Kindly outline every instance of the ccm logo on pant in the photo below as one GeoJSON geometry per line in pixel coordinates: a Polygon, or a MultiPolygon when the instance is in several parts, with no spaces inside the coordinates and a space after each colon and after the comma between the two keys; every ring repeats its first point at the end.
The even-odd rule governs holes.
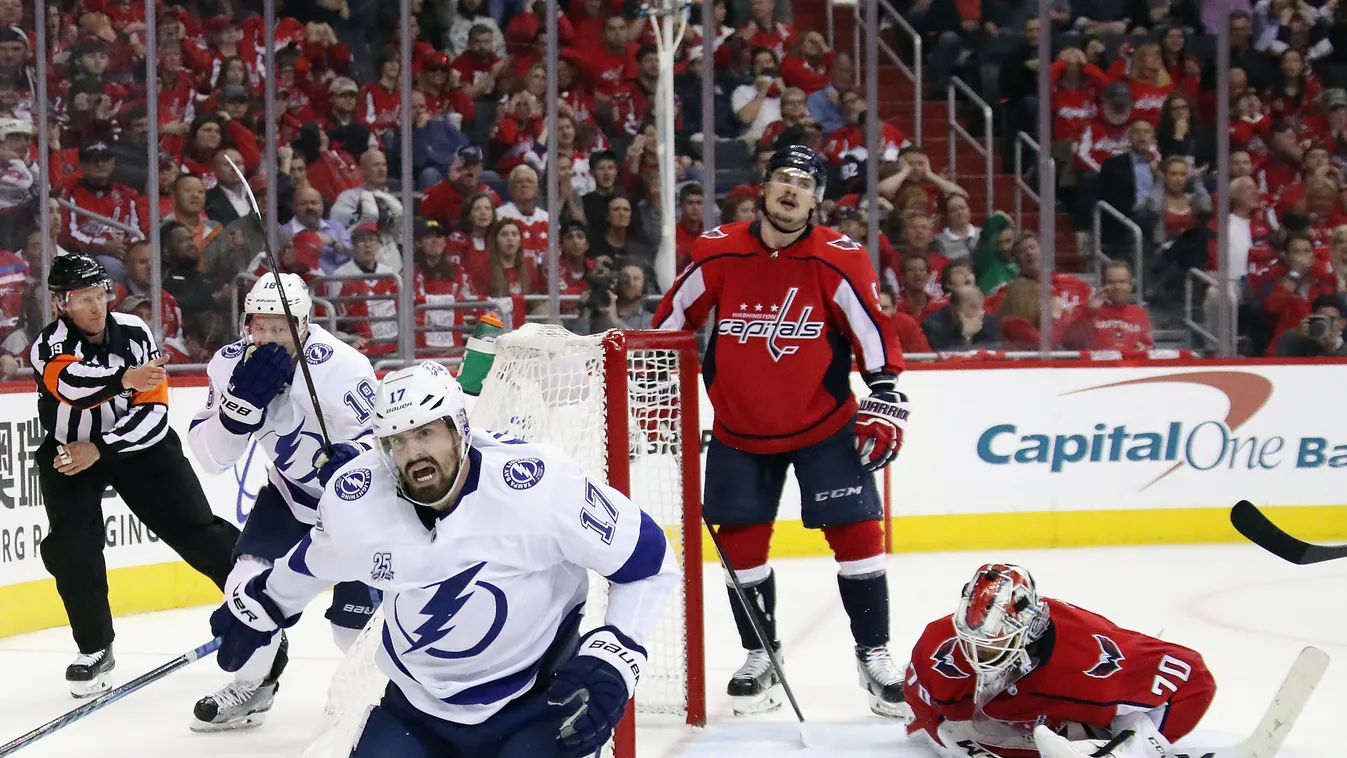
{"type": "Polygon", "coordinates": [[[815,502],[821,502],[827,500],[862,494],[862,486],[855,486],[817,493],[815,495],[815,502]]]}

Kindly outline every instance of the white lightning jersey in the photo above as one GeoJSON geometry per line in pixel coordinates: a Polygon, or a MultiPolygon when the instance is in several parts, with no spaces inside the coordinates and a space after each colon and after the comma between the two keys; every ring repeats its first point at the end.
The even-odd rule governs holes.
{"type": "Polygon", "coordinates": [[[551,447],[526,443],[480,431],[471,433],[470,470],[458,500],[444,512],[418,506],[397,493],[395,477],[375,451],[349,462],[331,481],[320,505],[321,521],[274,568],[264,590],[288,617],[297,614],[318,594],[338,581],[360,581],[385,592],[378,665],[416,707],[435,717],[462,724],[479,724],[531,688],[558,633],[577,625],[588,593],[588,568],[612,581],[605,621],[642,645],[657,623],[678,580],[678,567],[661,528],[622,493],[587,477],[577,462],[551,447]]]}
{"type": "MultiPolygon", "coordinates": [[[[309,525],[317,520],[317,505],[323,492],[313,464],[315,456],[323,449],[322,435],[300,367],[296,366],[294,380],[270,402],[262,429],[250,435],[236,435],[225,428],[219,418],[221,395],[248,346],[243,340],[219,349],[208,364],[207,373],[210,384],[207,403],[192,419],[188,436],[189,444],[198,462],[211,474],[226,471],[246,454],[251,440],[255,439],[273,462],[268,479],[278,489],[297,519],[309,525]]],[[[309,324],[305,344],[305,354],[332,443],[349,440],[369,449],[375,444],[370,424],[377,380],[368,358],[317,325],[309,324]]]]}

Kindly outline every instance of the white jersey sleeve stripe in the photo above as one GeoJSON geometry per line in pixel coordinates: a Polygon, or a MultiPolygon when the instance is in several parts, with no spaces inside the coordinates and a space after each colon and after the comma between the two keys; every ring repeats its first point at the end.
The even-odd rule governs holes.
{"type": "Polygon", "coordinates": [[[849,281],[844,279],[835,294],[833,300],[844,312],[851,330],[860,346],[862,354],[857,356],[860,369],[863,374],[884,370],[886,359],[883,335],[860,299],[849,281]]]}
{"type": "Polygon", "coordinates": [[[669,315],[667,319],[656,327],[663,330],[675,331],[685,329],[686,319],[685,313],[706,291],[702,268],[698,267],[677,285],[678,289],[673,298],[669,315]]]}

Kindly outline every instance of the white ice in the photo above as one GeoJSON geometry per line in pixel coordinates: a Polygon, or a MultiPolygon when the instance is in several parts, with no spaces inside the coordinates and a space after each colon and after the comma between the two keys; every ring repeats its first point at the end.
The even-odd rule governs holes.
{"type": "MultiPolygon", "coordinates": [[[[1121,625],[1173,640],[1201,651],[1219,683],[1215,703],[1187,745],[1226,745],[1243,738],[1261,716],[1300,649],[1315,644],[1336,658],[1279,755],[1291,758],[1341,755],[1342,730],[1335,730],[1347,699],[1347,563],[1292,567],[1248,545],[1227,545],[980,552],[891,556],[888,566],[892,603],[893,653],[902,662],[924,624],[951,611],[971,570],[987,560],[1015,561],[1031,569],[1042,592],[1105,614],[1121,625]]],[[[637,721],[640,758],[797,755],[902,758],[928,755],[898,727],[870,714],[856,680],[847,621],[838,598],[831,559],[777,560],[779,628],[785,651],[787,672],[811,727],[813,748],[801,748],[789,708],[767,717],[734,720],[722,688],[742,659],[719,572],[707,566],[706,596],[709,726],[703,730],[637,721]]],[[[180,757],[185,755],[260,758],[298,755],[320,724],[327,683],[339,657],[317,605],[292,635],[291,662],[266,725],[252,731],[202,735],[187,731],[192,702],[228,681],[211,660],[198,662],[38,742],[19,752],[20,758],[88,756],[180,757]]],[[[0,745],[74,707],[61,673],[75,652],[67,629],[58,628],[0,640],[0,745]]],[[[127,681],[207,640],[209,608],[201,607],[117,619],[115,684],[127,681]]]]}

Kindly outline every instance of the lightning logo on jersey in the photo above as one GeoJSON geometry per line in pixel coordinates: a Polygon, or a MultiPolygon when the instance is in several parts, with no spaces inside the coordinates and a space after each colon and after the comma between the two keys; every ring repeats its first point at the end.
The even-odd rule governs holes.
{"type": "MultiPolygon", "coordinates": [[[[427,655],[444,660],[467,658],[478,655],[487,649],[501,633],[508,616],[508,605],[503,591],[492,583],[474,581],[487,562],[481,562],[436,585],[428,585],[422,589],[436,588],[434,593],[419,611],[425,620],[409,633],[401,618],[400,601],[394,604],[395,621],[405,637],[411,644],[408,653],[424,650],[427,655]],[[463,650],[444,650],[430,647],[442,640],[457,628],[453,621],[473,597],[479,587],[494,600],[494,613],[489,628],[477,642],[463,650]]],[[[475,620],[480,614],[473,614],[475,620]]]]}

